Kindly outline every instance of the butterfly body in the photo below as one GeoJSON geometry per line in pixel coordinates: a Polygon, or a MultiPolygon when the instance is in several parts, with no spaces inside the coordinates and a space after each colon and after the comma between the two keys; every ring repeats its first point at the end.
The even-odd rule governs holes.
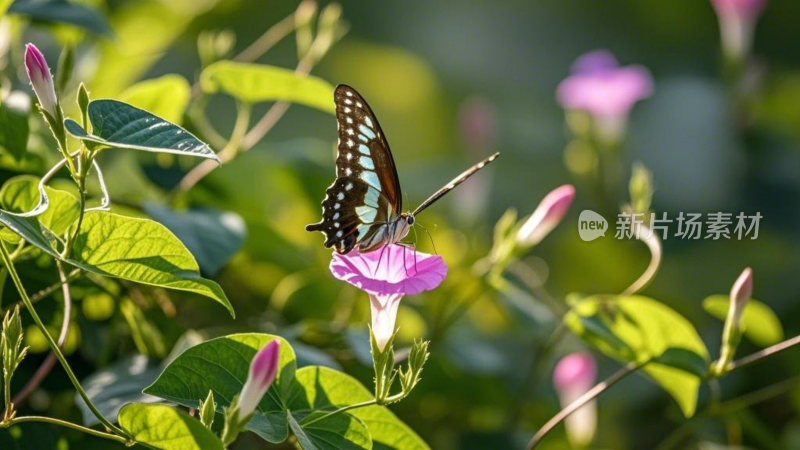
{"type": "Polygon", "coordinates": [[[326,191],[326,196],[322,203],[323,217],[321,222],[306,226],[307,231],[320,231],[326,236],[325,247],[333,246],[341,254],[347,253],[357,246],[361,253],[377,250],[385,245],[397,243],[408,234],[417,214],[497,157],[497,153],[469,169],[437,192],[412,212],[402,212],[402,196],[395,164],[387,142],[378,122],[365,100],[351,87],[339,84],[334,93],[338,130],[337,178],[326,191]]]}

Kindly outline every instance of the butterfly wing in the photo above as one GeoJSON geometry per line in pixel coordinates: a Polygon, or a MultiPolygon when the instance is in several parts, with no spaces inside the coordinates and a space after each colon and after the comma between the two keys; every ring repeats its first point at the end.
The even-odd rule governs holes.
{"type": "Polygon", "coordinates": [[[377,120],[365,100],[351,87],[339,84],[334,93],[338,131],[337,179],[326,191],[326,197],[322,203],[323,217],[321,222],[306,226],[307,231],[320,231],[326,236],[325,247],[335,246],[337,253],[347,253],[361,241],[370,242],[369,251],[377,247],[374,237],[382,235],[386,227],[402,209],[402,198],[396,168],[388,144],[377,120]]]}

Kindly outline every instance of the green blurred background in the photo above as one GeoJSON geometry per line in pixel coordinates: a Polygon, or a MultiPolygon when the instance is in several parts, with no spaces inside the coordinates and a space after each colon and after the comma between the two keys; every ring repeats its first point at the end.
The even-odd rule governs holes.
{"type": "MultiPolygon", "coordinates": [[[[413,396],[391,408],[435,449],[521,449],[531,434],[559,409],[549,374],[558,356],[582,347],[568,335],[540,365],[538,379],[527,381],[537,357],[535,349],[554,330],[552,319],[532,297],[512,298],[486,289],[471,271],[472,264],[490,251],[494,224],[509,207],[527,216],[550,189],[575,181],[562,156],[571,136],[554,92],[577,56],[595,49],[610,49],[623,65],[640,63],[654,74],[655,94],[634,107],[620,156],[627,175],[634,160],[652,170],[656,188],[652,208],[658,212],[760,212],[762,216],[758,240],[665,240],[663,268],[644,293],[667,304],[693,321],[713,356],[717,354],[722,324],[704,312],[700,302],[711,294],[725,294],[744,266],[755,272],[755,297],[776,309],[788,337],[800,333],[799,278],[800,108],[799,2],[771,1],[757,28],[753,55],[759,84],[745,127],[737,121],[723,78],[717,19],[707,0],[666,1],[472,2],[410,0],[403,2],[341,1],[349,31],[312,72],[333,84],[346,83],[360,91],[375,111],[392,147],[409,208],[474,162],[496,150],[502,155],[495,163],[419,217],[451,269],[447,281],[435,292],[404,299],[398,321],[403,344],[422,336],[433,339],[431,360],[413,396]],[[475,146],[458,118],[473,105],[488,111],[486,144],[475,146]],[[449,322],[448,315],[466,304],[465,313],[449,322]]],[[[148,343],[138,344],[120,303],[91,299],[97,288],[87,282],[71,351],[81,379],[143,350],[154,361],[164,356],[186,330],[199,330],[205,337],[238,331],[267,331],[287,336],[297,345],[301,362],[340,366],[371,387],[366,331],[369,312],[367,295],[332,279],[321,235],[305,232],[304,225],[318,220],[320,203],[334,173],[336,130],[333,116],[295,105],[259,145],[216,171],[193,190],[184,203],[234,212],[243,218],[248,232],[242,248],[216,276],[237,310],[239,319],[233,322],[208,300],[179,297],[168,309],[146,301],[137,320],[148,343]]],[[[296,3],[234,0],[170,1],[84,1],[106,17],[114,37],[79,32],[75,27],[35,23],[24,33],[21,42],[33,41],[55,62],[64,41],[78,42],[78,70],[95,97],[115,96],[134,82],[175,72],[193,82],[200,71],[197,36],[207,30],[229,30],[236,34],[235,54],[296,8],[296,3]]],[[[589,243],[580,240],[575,227],[580,210],[599,207],[580,183],[576,201],[563,224],[525,259],[547,278],[545,287],[558,302],[570,293],[619,293],[643,271],[649,258],[646,246],[608,236],[589,243]]],[[[599,399],[598,448],[653,448],[683,422],[676,404],[657,385],[639,376],[627,379],[599,399]]],[[[145,201],[160,203],[193,161],[163,161],[154,157],[109,152],[100,157],[117,211],[137,211],[145,201]]],[[[735,413],[745,444],[754,448],[800,448],[800,388],[735,413]]],[[[791,351],[722,379],[723,398],[731,398],[800,374],[798,351],[791,351]]],[[[66,377],[55,371],[25,408],[80,419],[66,377]]],[[[686,445],[694,447],[727,442],[724,421],[700,421],[686,445]]],[[[234,127],[234,102],[221,95],[210,100],[209,119],[225,136],[234,127]]],[[[258,62],[291,68],[297,63],[295,41],[290,35],[258,62]]],[[[72,448],[104,448],[108,445],[56,430],[48,436],[72,448]]],[[[568,448],[560,427],[541,448],[568,448]]],[[[620,364],[599,355],[601,378],[613,373],[620,364]]],[[[44,356],[41,343],[26,367],[31,371],[44,356]]],[[[34,290],[38,269],[35,260],[26,272],[34,290]]],[[[10,58],[21,59],[20,42],[12,42],[10,58]]],[[[424,233],[417,242],[422,250],[432,250],[424,233]]],[[[25,170],[5,166],[4,179],[25,170]]],[[[255,439],[242,442],[239,448],[260,448],[255,439]]],[[[623,184],[614,204],[628,201],[623,184]]],[[[53,325],[59,323],[57,308],[49,306],[53,325]]],[[[758,349],[744,342],[741,355],[758,349]]],[[[708,401],[704,386],[699,409],[708,401]]],[[[256,107],[256,118],[270,105],[256,107]]],[[[33,173],[45,169],[33,161],[33,173]]]]}

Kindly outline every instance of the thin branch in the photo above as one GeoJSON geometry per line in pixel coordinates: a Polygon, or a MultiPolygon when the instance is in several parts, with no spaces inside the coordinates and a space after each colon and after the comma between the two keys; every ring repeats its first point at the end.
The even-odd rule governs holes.
{"type": "MultiPolygon", "coordinates": [[[[59,281],[59,282],[49,286],[41,290],[30,296],[30,300],[34,304],[50,295],[62,287],[63,282],[59,281]]],[[[67,282],[71,282],[81,277],[83,272],[79,269],[75,269],[66,276],[67,282]]],[[[24,307],[24,302],[21,300],[5,309],[0,315],[3,315],[18,305],[24,307]]]]}
{"type": "MultiPolygon", "coordinates": [[[[29,395],[35,391],[51,371],[57,360],[54,352],[50,352],[44,361],[22,389],[14,396],[12,402],[15,406],[19,406],[26,400],[29,395]]],[[[63,349],[64,344],[69,333],[72,303],[67,277],[60,262],[57,262],[57,267],[64,299],[63,319],[59,336],[57,342],[58,346],[63,349]]]]}
{"type": "Polygon", "coordinates": [[[646,363],[631,362],[605,380],[595,386],[562,410],[541,427],[533,437],[526,448],[530,450],[534,449],[549,432],[556,426],[573,413],[592,400],[607,390],[622,379],[644,366],[646,363]]]}
{"type": "Polygon", "coordinates": [[[123,437],[86,427],[69,422],[53,418],[40,416],[24,416],[20,417],[17,417],[5,423],[0,424],[0,429],[9,427],[17,424],[29,422],[41,422],[61,426],[99,437],[113,440],[128,446],[132,445],[134,443],[123,437]]]}
{"type": "Polygon", "coordinates": [[[642,290],[651,282],[658,270],[662,259],[662,248],[660,238],[648,227],[644,225],[640,225],[640,229],[637,235],[640,241],[644,243],[649,248],[651,255],[650,263],[642,275],[621,294],[621,296],[630,296],[642,290]],[[645,233],[653,233],[649,236],[640,237],[645,233]]]}
{"type": "Polygon", "coordinates": [[[800,335],[799,335],[792,338],[742,358],[733,362],[728,366],[727,371],[732,371],[742,367],[759,361],[770,356],[790,348],[796,345],[800,344],[800,335]]]}

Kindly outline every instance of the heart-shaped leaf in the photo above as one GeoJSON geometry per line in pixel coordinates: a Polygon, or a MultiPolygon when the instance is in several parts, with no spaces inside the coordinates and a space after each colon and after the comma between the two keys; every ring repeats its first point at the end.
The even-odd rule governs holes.
{"type": "Polygon", "coordinates": [[[158,450],[188,450],[192,449],[215,450],[224,450],[224,446],[217,436],[198,421],[187,414],[173,407],[162,405],[131,403],[122,408],[118,418],[120,426],[137,442],[158,450]]]}
{"type": "Polygon", "coordinates": [[[234,396],[240,393],[247,378],[250,364],[255,354],[269,342],[276,339],[280,341],[280,349],[279,370],[275,381],[261,402],[251,421],[247,424],[247,428],[273,444],[285,441],[288,436],[287,414],[284,408],[294,381],[296,368],[295,354],[288,342],[277,336],[265,334],[237,334],[209,340],[186,351],[174,360],[151,386],[147,387],[144,392],[187,407],[197,407],[199,401],[207,396],[210,389],[214,392],[218,412],[222,412],[223,408],[229,406],[234,396]]]}
{"type": "Polygon", "coordinates": [[[693,325],[681,315],[662,303],[644,296],[617,297],[612,296],[591,296],[576,302],[564,319],[565,324],[580,338],[607,355],[624,362],[647,363],[643,370],[675,399],[685,416],[691,417],[696,409],[698,391],[702,377],[708,366],[708,352],[693,325]]]}
{"type": "Polygon", "coordinates": [[[282,101],[292,102],[316,108],[326,112],[333,113],[335,109],[333,99],[333,86],[319,78],[311,76],[301,76],[290,70],[273,66],[225,61],[221,61],[210,65],[204,69],[201,75],[201,85],[205,93],[223,92],[236,98],[245,103],[252,103],[282,101]]]}
{"type": "MultiPolygon", "coordinates": [[[[346,374],[326,367],[311,366],[298,369],[296,375],[296,391],[291,397],[291,401],[287,406],[297,418],[313,442],[314,436],[313,427],[335,428],[342,431],[343,422],[326,424],[324,420],[313,423],[309,426],[305,425],[321,414],[335,410],[341,407],[368,401],[375,397],[357,380],[346,374]],[[309,416],[313,410],[313,415],[309,416]]],[[[347,412],[365,425],[371,437],[373,448],[384,450],[429,450],[428,446],[417,434],[401,421],[385,406],[372,405],[365,407],[353,409],[347,412]]],[[[358,433],[358,425],[353,422],[351,432],[355,437],[358,433]]],[[[354,436],[350,442],[358,442],[354,436]]]]}
{"type": "Polygon", "coordinates": [[[89,118],[93,128],[93,134],[89,134],[78,123],[71,119],[66,119],[64,123],[68,132],[76,138],[102,146],[193,156],[219,161],[216,155],[209,146],[181,127],[146,111],[120,101],[106,99],[91,101],[88,108],[89,118]]]}

